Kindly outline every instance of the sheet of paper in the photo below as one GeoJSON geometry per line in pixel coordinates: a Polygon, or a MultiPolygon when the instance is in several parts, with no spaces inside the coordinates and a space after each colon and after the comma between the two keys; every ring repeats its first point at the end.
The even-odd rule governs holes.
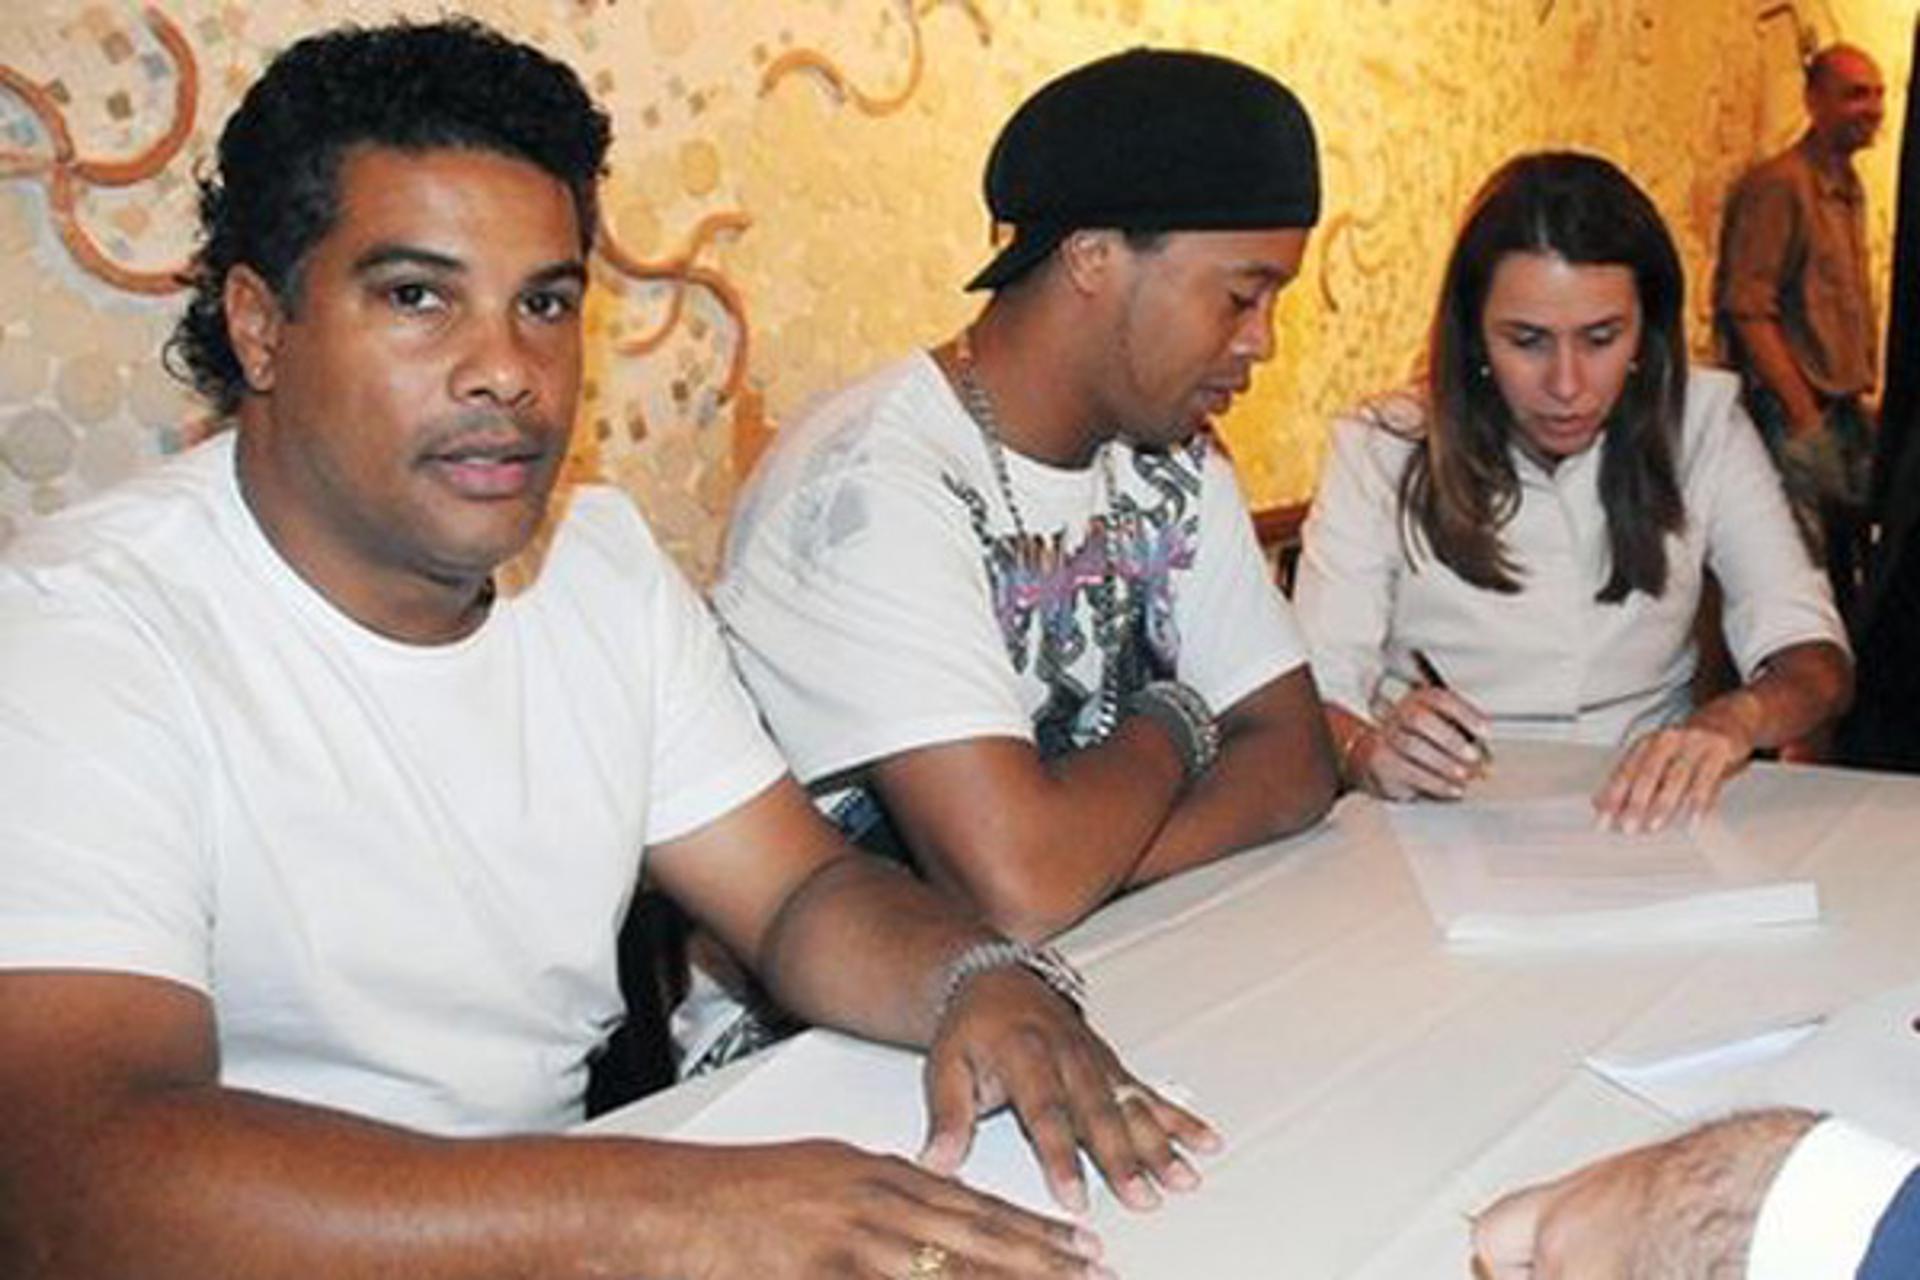
{"type": "Polygon", "coordinates": [[[1584,794],[1546,798],[1394,806],[1387,811],[1392,830],[1442,931],[1452,941],[1561,941],[1684,936],[1730,926],[1809,920],[1818,916],[1817,891],[1810,881],[1770,879],[1715,818],[1642,836],[1595,830],[1590,803],[1584,794]]]}
{"type": "Polygon", "coordinates": [[[1818,1033],[1825,1019],[1816,1015],[1756,1030],[1749,1035],[1731,1041],[1675,1046],[1659,1056],[1592,1055],[1584,1065],[1607,1081],[1644,1100],[1675,1120],[1693,1120],[1724,1113],[1761,1100],[1766,1076],[1773,1064],[1818,1033]]]}
{"type": "MultiPolygon", "coordinates": [[[[678,1128],[672,1137],[706,1143],[737,1144],[830,1138],[881,1153],[914,1159],[925,1137],[921,1055],[824,1031],[811,1031],[772,1050],[779,1058],[754,1072],[678,1128]]],[[[1061,1218],[1066,1212],[1054,1202],[1015,1118],[1005,1111],[985,1118],[976,1129],[973,1148],[960,1176],[971,1186],[1039,1213],[1061,1218]]],[[[1096,1207],[1103,1192],[1099,1179],[1082,1163],[1096,1207]]]]}
{"type": "Polygon", "coordinates": [[[1773,1064],[1758,1088],[1765,1101],[1833,1111],[1891,1140],[1920,1152],[1920,1029],[1920,982],[1907,984],[1845,1008],[1829,1018],[1817,1033],[1773,1064]]]}
{"type": "Polygon", "coordinates": [[[1752,1036],[1714,1046],[1680,1047],[1660,1058],[1625,1060],[1603,1056],[1587,1060],[1589,1068],[1681,1121],[1696,1121],[1743,1108],[1788,1105],[1833,1112],[1912,1149],[1920,1151],[1920,1030],[1920,981],[1897,987],[1823,1017],[1762,1030],[1752,1036]]]}

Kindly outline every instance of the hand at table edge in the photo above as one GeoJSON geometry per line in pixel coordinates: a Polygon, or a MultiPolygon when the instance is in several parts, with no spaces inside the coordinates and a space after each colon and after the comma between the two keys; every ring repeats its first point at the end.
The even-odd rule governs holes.
{"type": "Polygon", "coordinates": [[[1554,1280],[1567,1277],[1608,1276],[1620,1280],[1657,1280],[1661,1277],[1744,1275],[1760,1205],[1789,1152],[1821,1118],[1810,1112],[1782,1108],[1736,1114],[1659,1143],[1637,1147],[1593,1161],[1564,1176],[1508,1193],[1472,1218],[1472,1267],[1478,1280],[1554,1280]]]}
{"type": "Polygon", "coordinates": [[[976,1120],[1004,1105],[1014,1112],[1039,1162],[1055,1201],[1071,1213],[1085,1214],[1091,1206],[1076,1153],[1084,1149],[1121,1204],[1139,1212],[1159,1206],[1164,1191],[1183,1192],[1198,1186],[1200,1175],[1183,1152],[1213,1153],[1222,1147],[1220,1136],[1207,1122],[1135,1079],[1073,1006],[1024,969],[1004,969],[973,979],[956,999],[927,1054],[925,1084],[929,1126],[920,1161],[935,1172],[955,1174],[967,1157],[976,1120]]]}

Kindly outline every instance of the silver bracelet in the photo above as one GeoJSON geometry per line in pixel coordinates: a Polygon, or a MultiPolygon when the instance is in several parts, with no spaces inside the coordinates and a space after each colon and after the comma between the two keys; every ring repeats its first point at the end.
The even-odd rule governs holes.
{"type": "Polygon", "coordinates": [[[1131,696],[1126,707],[1127,714],[1147,715],[1167,732],[1181,759],[1184,775],[1189,782],[1206,772],[1218,758],[1221,743],[1217,722],[1203,696],[1189,685],[1174,679],[1150,682],[1131,696]]]}
{"type": "Polygon", "coordinates": [[[1051,946],[1034,946],[1005,938],[975,943],[959,954],[947,967],[941,986],[941,995],[935,1018],[936,1025],[942,1024],[966,985],[983,974],[999,969],[1020,967],[1033,974],[1077,1011],[1082,1010],[1086,988],[1085,979],[1057,949],[1051,946]]]}

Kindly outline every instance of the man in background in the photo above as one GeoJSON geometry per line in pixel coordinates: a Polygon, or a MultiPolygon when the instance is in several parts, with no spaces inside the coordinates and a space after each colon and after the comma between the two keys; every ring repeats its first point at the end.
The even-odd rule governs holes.
{"type": "Polygon", "coordinates": [[[1816,559],[1827,564],[1839,606],[1849,619],[1865,560],[1877,345],[1866,239],[1865,195],[1852,158],[1875,139],[1884,115],[1884,84],[1873,58],[1853,45],[1835,44],[1818,52],[1806,65],[1804,98],[1810,127],[1793,146],[1750,170],[1735,186],[1726,204],[1714,288],[1716,325],[1725,361],[1744,376],[1746,404],[1775,454],[1801,531],[1816,559]]]}

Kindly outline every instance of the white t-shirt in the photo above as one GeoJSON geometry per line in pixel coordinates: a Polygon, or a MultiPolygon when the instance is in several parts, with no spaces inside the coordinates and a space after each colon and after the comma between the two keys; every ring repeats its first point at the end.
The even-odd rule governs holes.
{"type": "Polygon", "coordinates": [[[1774,468],[1738,400],[1738,381],[1721,370],[1691,370],[1677,461],[1687,527],[1668,539],[1668,583],[1658,599],[1639,591],[1612,605],[1594,599],[1612,572],[1605,517],[1599,494],[1600,446],[1562,461],[1551,474],[1515,449],[1521,500],[1500,537],[1521,568],[1522,591],[1506,595],[1469,584],[1415,541],[1417,559],[1410,565],[1400,531],[1398,487],[1423,411],[1406,396],[1380,401],[1373,415],[1344,416],[1332,425],[1330,452],[1304,533],[1294,598],[1324,700],[1366,717],[1377,687],[1392,695],[1417,679],[1411,652],[1419,647],[1454,688],[1493,717],[1496,736],[1549,736],[1612,746],[1687,714],[1697,657],[1692,629],[1708,566],[1722,584],[1727,645],[1744,679],[1771,653],[1803,641],[1847,642],[1824,575],[1813,566],[1796,533],[1774,468]]]}
{"type": "Polygon", "coordinates": [[[810,783],[913,748],[983,736],[1032,740],[1047,754],[1088,744],[1106,656],[1098,635],[1096,595],[1125,602],[1107,616],[1128,618],[1121,691],[1172,675],[1196,688],[1218,712],[1302,663],[1304,650],[1260,552],[1231,467],[1203,437],[1162,453],[1109,444],[1115,537],[1107,539],[1107,466],[1056,469],[1007,450],[1008,475],[1026,528],[1039,547],[1024,557],[985,442],[931,357],[919,352],[843,391],[779,435],[736,510],[714,599],[744,677],[800,779],[810,783]]]}
{"type": "Polygon", "coordinates": [[[579,488],[529,582],[500,596],[480,630],[447,646],[406,646],[359,627],[299,578],[266,541],[237,491],[231,436],[222,436],[94,502],[27,532],[0,563],[0,886],[0,967],[111,970],[165,978],[210,994],[217,1015],[222,1082],[447,1134],[559,1128],[580,1118],[587,1056],[621,1014],[614,944],[647,845],[702,827],[775,782],[784,767],[731,676],[716,628],[623,495],[579,488]]]}

